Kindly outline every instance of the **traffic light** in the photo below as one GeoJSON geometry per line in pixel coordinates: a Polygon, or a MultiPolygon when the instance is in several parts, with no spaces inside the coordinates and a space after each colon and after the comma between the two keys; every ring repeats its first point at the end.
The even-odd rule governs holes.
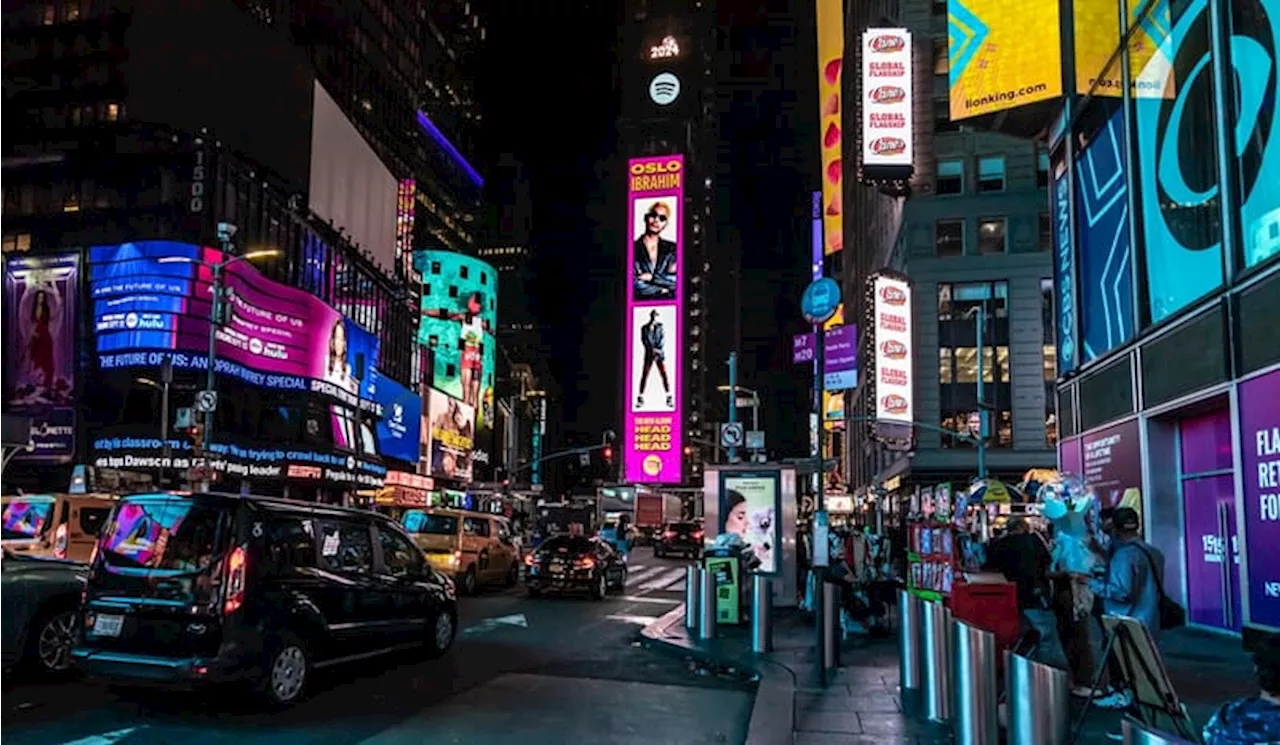
{"type": "Polygon", "coordinates": [[[613,458],[613,450],[612,446],[605,446],[602,450],[602,455],[606,464],[611,465],[613,458]]]}
{"type": "Polygon", "coordinates": [[[204,438],[204,428],[202,424],[194,423],[188,430],[188,436],[191,438],[193,455],[198,457],[203,454],[204,438]]]}

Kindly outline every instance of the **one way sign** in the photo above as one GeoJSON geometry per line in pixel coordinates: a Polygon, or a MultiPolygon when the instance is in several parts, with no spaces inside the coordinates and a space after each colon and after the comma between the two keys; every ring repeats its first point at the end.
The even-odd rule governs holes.
{"type": "Polygon", "coordinates": [[[733,422],[731,423],[722,423],[720,426],[720,441],[721,447],[728,448],[735,448],[743,446],[744,436],[744,427],[742,422],[733,422]]]}

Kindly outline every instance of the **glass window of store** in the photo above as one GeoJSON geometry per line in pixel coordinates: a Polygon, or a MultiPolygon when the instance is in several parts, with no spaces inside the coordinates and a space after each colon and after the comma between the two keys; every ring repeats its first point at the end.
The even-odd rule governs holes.
{"type": "Polygon", "coordinates": [[[1188,619],[1195,624],[1227,630],[1239,631],[1242,625],[1241,582],[1237,533],[1235,486],[1230,412],[1223,400],[1222,405],[1211,410],[1181,418],[1178,423],[1178,438],[1180,454],[1180,472],[1186,564],[1188,619]]]}
{"type": "Polygon", "coordinates": [[[1054,337],[1055,332],[1054,313],[1053,280],[1046,278],[1041,280],[1040,286],[1042,299],[1042,360],[1045,394],[1046,417],[1045,422],[1046,446],[1056,447],[1058,440],[1056,403],[1057,353],[1054,337]]]}
{"type": "Polygon", "coordinates": [[[1132,133],[1137,168],[1131,182],[1136,188],[1141,227],[1149,322],[1159,323],[1223,284],[1223,265],[1218,151],[1219,139],[1216,127],[1213,64],[1207,3],[1180,4],[1151,3],[1139,29],[1153,24],[1169,31],[1165,40],[1140,54],[1132,43],[1128,57],[1131,77],[1132,133]]]}
{"type": "MultiPolygon", "coordinates": [[[[1280,254],[1280,147],[1280,90],[1280,80],[1273,71],[1270,76],[1265,74],[1229,76],[1236,89],[1231,96],[1239,102],[1240,121],[1232,121],[1236,126],[1236,150],[1240,156],[1232,161],[1236,183],[1236,202],[1240,217],[1239,254],[1235,261],[1242,269],[1248,270],[1280,254]]],[[[1268,67],[1275,58],[1274,41],[1280,38],[1280,4],[1272,1],[1255,3],[1229,2],[1230,35],[1233,39],[1234,66],[1239,70],[1252,69],[1257,58],[1259,67],[1268,67]],[[1270,49],[1272,59],[1268,60],[1263,49],[1270,49]]]]}
{"type": "Polygon", "coordinates": [[[978,354],[982,355],[984,392],[987,403],[993,407],[987,427],[988,447],[1012,447],[1012,429],[1007,281],[971,283],[944,283],[938,285],[939,348],[939,372],[941,413],[940,426],[968,437],[943,437],[942,447],[961,448],[973,447],[979,431],[977,387],[978,377],[978,354]],[[977,343],[978,307],[985,307],[985,324],[981,351],[977,343]]]}

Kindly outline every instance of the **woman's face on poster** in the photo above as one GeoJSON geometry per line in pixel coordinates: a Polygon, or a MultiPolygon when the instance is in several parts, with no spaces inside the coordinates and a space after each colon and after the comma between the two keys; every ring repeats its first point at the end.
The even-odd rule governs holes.
{"type": "Polygon", "coordinates": [[[747,513],[747,506],[745,501],[740,501],[728,510],[725,521],[725,533],[735,533],[742,536],[746,535],[748,526],[747,513]]]}

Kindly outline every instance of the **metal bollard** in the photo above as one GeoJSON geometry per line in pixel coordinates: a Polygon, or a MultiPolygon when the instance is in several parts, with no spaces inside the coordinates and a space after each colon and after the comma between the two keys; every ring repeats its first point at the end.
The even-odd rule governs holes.
{"type": "Polygon", "coordinates": [[[771,583],[768,577],[757,574],[752,579],[752,603],[751,608],[752,630],[752,652],[762,654],[772,651],[772,627],[771,618],[772,610],[771,583]]]}
{"type": "Polygon", "coordinates": [[[709,640],[716,637],[716,590],[715,581],[711,573],[703,567],[699,572],[700,605],[699,610],[699,638],[703,640],[709,640]]]}
{"type": "Polygon", "coordinates": [[[922,664],[921,635],[921,626],[922,600],[907,590],[899,590],[899,611],[898,628],[900,655],[900,679],[902,690],[917,692],[921,687],[922,664]]]}
{"type": "Polygon", "coordinates": [[[840,624],[840,596],[838,588],[832,583],[823,581],[822,585],[823,597],[823,624],[824,646],[822,663],[825,671],[839,666],[840,624]]]}
{"type": "Polygon", "coordinates": [[[700,568],[694,564],[688,566],[686,571],[685,604],[686,608],[685,619],[686,628],[695,630],[698,626],[701,595],[700,568]]]}
{"type": "Polygon", "coordinates": [[[1008,711],[1008,745],[1063,745],[1068,741],[1070,732],[1069,707],[1070,686],[1067,672],[1035,661],[1018,654],[1011,654],[1008,658],[1009,667],[1006,672],[1008,711]]]}
{"type": "Polygon", "coordinates": [[[948,722],[951,717],[951,695],[950,612],[942,603],[930,601],[922,603],[923,672],[923,696],[926,718],[936,722],[948,722]]]}
{"type": "Polygon", "coordinates": [[[996,640],[993,633],[955,619],[952,626],[952,669],[954,674],[953,699],[954,732],[956,745],[997,745],[999,732],[996,669],[996,640]]]}

